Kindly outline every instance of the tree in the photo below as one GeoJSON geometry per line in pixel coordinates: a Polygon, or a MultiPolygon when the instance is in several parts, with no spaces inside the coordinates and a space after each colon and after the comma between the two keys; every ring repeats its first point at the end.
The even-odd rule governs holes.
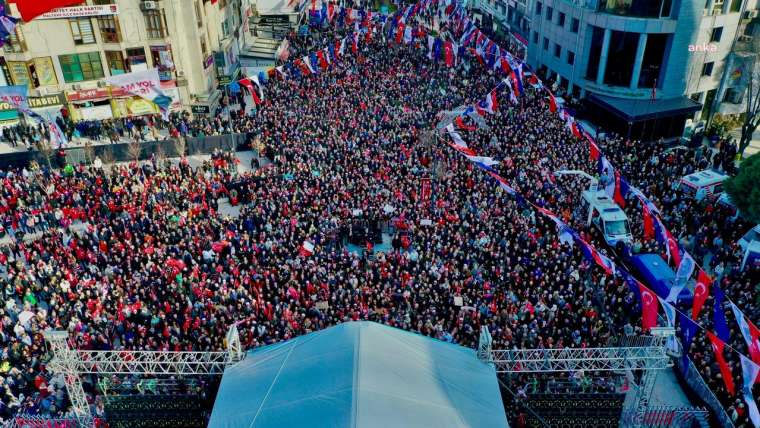
{"type": "Polygon", "coordinates": [[[184,157],[186,153],[185,154],[186,148],[187,146],[186,141],[184,136],[179,136],[173,140],[174,142],[174,148],[176,152],[176,155],[180,157],[184,157]]]}
{"type": "Polygon", "coordinates": [[[95,150],[93,145],[91,141],[89,139],[86,143],[85,141],[84,150],[85,158],[87,163],[90,164],[94,161],[95,157],[95,150]]]}
{"type": "Polygon", "coordinates": [[[732,201],[740,211],[743,217],[752,222],[760,223],[760,188],[757,184],[760,180],[760,153],[751,156],[743,161],[740,166],[739,173],[734,177],[728,179],[725,183],[725,188],[732,201]]]}
{"type": "MultiPolygon", "coordinates": [[[[742,156],[747,147],[750,145],[754,133],[760,125],[760,62],[757,58],[752,62],[751,73],[748,79],[746,94],[746,103],[743,121],[741,128],[741,136],[738,149],[739,156],[742,156]]],[[[756,43],[755,46],[760,48],[760,43],[756,43]]]]}
{"type": "Polygon", "coordinates": [[[48,166],[48,168],[52,168],[51,159],[53,155],[54,150],[49,140],[42,138],[36,144],[37,149],[45,160],[48,166]]]}
{"type": "Polygon", "coordinates": [[[140,142],[138,141],[133,141],[129,143],[128,144],[127,151],[130,157],[134,162],[138,162],[142,150],[142,146],[140,142]]]}

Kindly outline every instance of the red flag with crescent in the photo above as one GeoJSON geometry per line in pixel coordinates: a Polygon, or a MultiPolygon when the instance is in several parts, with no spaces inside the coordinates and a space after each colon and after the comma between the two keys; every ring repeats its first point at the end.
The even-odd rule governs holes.
{"type": "Polygon", "coordinates": [[[714,334],[708,330],[707,335],[710,341],[717,362],[718,362],[720,371],[727,390],[731,396],[735,396],[735,387],[731,370],[726,361],[723,354],[725,343],[714,334]]]}
{"type": "Polygon", "coordinates": [[[694,287],[694,292],[692,312],[692,319],[696,320],[710,293],[710,287],[712,280],[704,270],[700,269],[696,283],[694,287]]]}
{"type": "Polygon", "coordinates": [[[648,331],[657,325],[658,308],[659,304],[657,297],[651,290],[639,282],[642,308],[642,327],[644,331],[648,331]]]}

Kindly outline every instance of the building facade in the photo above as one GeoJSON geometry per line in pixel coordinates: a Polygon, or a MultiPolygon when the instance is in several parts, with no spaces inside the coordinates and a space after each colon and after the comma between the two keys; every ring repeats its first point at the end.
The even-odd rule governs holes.
{"type": "MultiPolygon", "coordinates": [[[[80,6],[59,9],[18,26],[17,33],[4,48],[0,62],[0,85],[28,85],[31,97],[42,99],[46,97],[64,103],[73,119],[100,119],[141,115],[155,112],[155,106],[106,85],[104,80],[107,76],[158,68],[163,88],[174,100],[172,110],[190,109],[210,112],[221,99],[220,82],[226,73],[235,72],[237,35],[241,20],[240,0],[220,0],[216,2],[204,0],[88,0],[80,6]]],[[[10,11],[17,16],[14,4],[10,11]]]]}
{"type": "Polygon", "coordinates": [[[752,19],[757,9],[757,0],[529,0],[528,9],[530,25],[528,63],[541,73],[555,80],[564,93],[587,100],[589,120],[605,124],[606,128],[634,138],[651,139],[680,136],[686,120],[699,118],[704,105],[708,114],[718,93],[743,21],[752,19]]]}
{"type": "Polygon", "coordinates": [[[530,0],[475,0],[468,3],[468,8],[472,11],[476,21],[480,23],[481,29],[486,29],[496,35],[500,34],[504,37],[510,37],[516,42],[527,47],[527,38],[529,34],[531,25],[530,0]]]}

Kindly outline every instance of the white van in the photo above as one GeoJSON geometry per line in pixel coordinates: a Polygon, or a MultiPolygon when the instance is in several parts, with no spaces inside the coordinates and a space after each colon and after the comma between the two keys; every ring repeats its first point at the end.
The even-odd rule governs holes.
{"type": "Polygon", "coordinates": [[[723,182],[730,177],[729,176],[710,170],[705,170],[690,174],[681,178],[679,189],[685,193],[695,197],[697,196],[697,192],[702,188],[706,192],[705,196],[710,199],[716,198],[723,193],[723,182]]]}
{"type": "Polygon", "coordinates": [[[605,240],[607,244],[614,247],[618,242],[624,242],[627,246],[633,242],[633,237],[629,225],[628,219],[625,213],[607,194],[602,191],[587,190],[582,192],[582,201],[583,209],[587,216],[586,221],[586,227],[592,224],[603,233],[605,240]]]}

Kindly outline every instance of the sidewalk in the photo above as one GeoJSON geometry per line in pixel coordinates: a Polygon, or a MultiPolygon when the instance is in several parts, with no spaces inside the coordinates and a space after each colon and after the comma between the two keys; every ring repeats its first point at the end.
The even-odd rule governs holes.
{"type": "MultiPolygon", "coordinates": [[[[745,158],[760,152],[760,127],[754,133],[750,145],[746,149],[744,153],[745,158]]],[[[741,130],[737,128],[731,131],[730,134],[735,140],[738,144],[741,138],[741,130]]]]}
{"type": "MultiPolygon", "coordinates": [[[[108,139],[102,139],[98,141],[83,137],[74,137],[66,147],[71,148],[84,147],[89,141],[93,145],[103,145],[112,144],[108,139]]],[[[9,142],[0,141],[0,154],[19,152],[24,152],[28,149],[22,144],[20,144],[16,147],[12,147],[9,142]]],[[[118,143],[129,143],[133,141],[131,138],[121,137],[118,143]]],[[[162,139],[168,136],[168,132],[164,129],[159,131],[162,139]]],[[[144,142],[153,141],[150,137],[149,133],[144,142]]]]}

